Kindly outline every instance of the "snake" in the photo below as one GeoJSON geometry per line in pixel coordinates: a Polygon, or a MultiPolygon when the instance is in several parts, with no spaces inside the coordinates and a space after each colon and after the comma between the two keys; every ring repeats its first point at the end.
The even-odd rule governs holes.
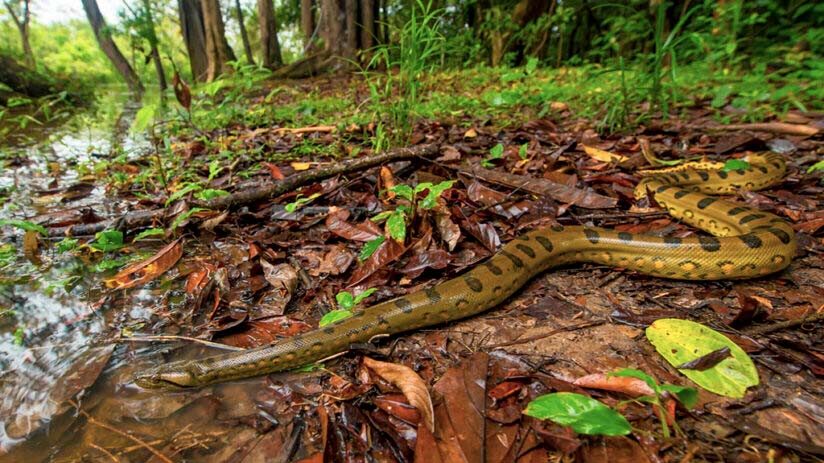
{"type": "Polygon", "coordinates": [[[382,335],[390,335],[470,317],[499,305],[534,277],[550,268],[576,263],[593,263],[631,270],[644,274],[671,279],[702,281],[755,278],[785,269],[795,255],[796,241],[792,225],[776,215],[717,196],[744,190],[760,190],[781,182],[786,173],[786,163],[780,155],[770,152],[751,154],[745,158],[745,168],[729,170],[719,167],[720,163],[694,162],[675,167],[639,172],[641,178],[634,191],[636,199],[650,198],[674,218],[706,232],[682,237],[640,234],[582,225],[554,225],[527,232],[514,238],[488,259],[458,276],[422,290],[354,311],[349,318],[262,347],[220,354],[200,359],[175,361],[150,368],[136,375],[134,383],[145,388],[179,389],[196,387],[294,369],[348,351],[352,344],[361,343],[382,335]]]}

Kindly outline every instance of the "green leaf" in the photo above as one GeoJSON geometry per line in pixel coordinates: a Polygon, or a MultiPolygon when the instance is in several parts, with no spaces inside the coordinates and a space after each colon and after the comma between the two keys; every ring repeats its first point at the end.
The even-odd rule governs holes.
{"type": "Polygon", "coordinates": [[[401,184],[402,185],[396,185],[388,190],[393,192],[397,195],[409,201],[413,201],[414,197],[414,190],[410,186],[401,184]]]}
{"type": "Polygon", "coordinates": [[[525,410],[524,414],[543,420],[549,420],[561,425],[570,427],[575,431],[582,434],[616,436],[629,434],[631,430],[631,425],[622,415],[598,401],[584,395],[574,393],[560,392],[541,396],[530,402],[525,410]]]}
{"type": "Polygon", "coordinates": [[[454,180],[448,180],[429,187],[429,191],[426,197],[420,202],[419,206],[423,209],[430,209],[434,208],[437,204],[437,200],[441,195],[444,191],[452,187],[455,182],[454,180]]]}
{"type": "Polygon", "coordinates": [[[144,132],[154,120],[158,110],[158,105],[154,103],[150,104],[145,104],[140,108],[136,114],[130,130],[133,133],[144,132]]]}
{"type": "Polygon", "coordinates": [[[341,291],[336,296],[336,300],[339,306],[343,309],[349,309],[353,308],[355,304],[353,295],[347,291],[341,291]]]}
{"type": "Polygon", "coordinates": [[[25,231],[35,231],[43,236],[47,236],[48,234],[47,230],[42,226],[29,221],[24,220],[6,219],[0,219],[0,226],[4,226],[6,225],[21,229],[25,231]]]}
{"type": "Polygon", "coordinates": [[[190,218],[195,213],[207,210],[206,208],[195,207],[178,215],[173,222],[170,227],[171,230],[176,230],[182,223],[190,218]]]}
{"type": "Polygon", "coordinates": [[[320,195],[318,192],[307,197],[303,198],[299,196],[293,203],[290,203],[285,206],[285,210],[290,213],[294,213],[297,209],[319,197],[320,195]]]}
{"type": "Polygon", "coordinates": [[[94,272],[103,272],[114,269],[117,269],[127,264],[130,260],[130,256],[122,256],[117,258],[111,259],[104,259],[97,263],[93,268],[94,272]]]}
{"type": "Polygon", "coordinates": [[[151,228],[141,232],[133,238],[133,242],[135,242],[151,237],[157,236],[161,236],[165,235],[165,230],[161,228],[151,228]]]}
{"type": "Polygon", "coordinates": [[[414,190],[415,193],[419,193],[428,189],[432,187],[434,185],[430,182],[422,182],[418,184],[417,184],[414,190]]]}
{"type": "Polygon", "coordinates": [[[688,409],[694,408],[698,401],[698,391],[694,388],[683,386],[669,384],[665,384],[660,386],[662,390],[667,391],[675,395],[678,400],[688,409]]]}
{"type": "Polygon", "coordinates": [[[654,391],[659,392],[659,386],[656,380],[652,377],[644,372],[640,370],[628,368],[625,368],[611,373],[607,376],[630,377],[642,380],[654,391]]]}
{"type": "Polygon", "coordinates": [[[372,294],[377,291],[377,288],[370,288],[366,290],[357,295],[354,299],[354,305],[357,305],[372,294]]]}
{"type": "Polygon", "coordinates": [[[386,227],[389,234],[395,241],[402,243],[405,241],[406,233],[406,227],[405,216],[403,213],[396,210],[389,217],[386,223],[386,227]]]}
{"type": "Polygon", "coordinates": [[[521,159],[525,159],[527,158],[528,150],[528,143],[524,143],[519,147],[519,151],[518,154],[521,159]]]}
{"type": "Polygon", "coordinates": [[[726,172],[738,170],[744,170],[750,168],[750,164],[746,161],[739,159],[731,159],[726,161],[722,169],[722,171],[726,172]]]}
{"type": "Polygon", "coordinates": [[[295,370],[292,371],[306,373],[322,369],[324,364],[320,363],[311,363],[295,369],[295,370]]]}
{"type": "Polygon", "coordinates": [[[396,212],[394,211],[385,211],[376,215],[370,219],[372,221],[378,223],[385,220],[390,216],[396,212]]]}
{"type": "Polygon", "coordinates": [[[90,244],[91,247],[100,251],[106,252],[118,250],[123,247],[123,233],[118,230],[105,230],[95,234],[95,241],[90,244]]]}
{"type": "Polygon", "coordinates": [[[78,240],[73,238],[66,237],[57,244],[57,251],[61,253],[73,250],[77,248],[78,244],[78,240]]]}
{"type": "Polygon", "coordinates": [[[200,191],[195,195],[199,200],[204,201],[208,201],[219,197],[228,196],[229,192],[219,189],[205,189],[200,191]]]}
{"type": "Polygon", "coordinates": [[[330,324],[343,320],[352,316],[353,314],[350,310],[342,309],[338,309],[329,312],[324,315],[319,322],[319,327],[323,327],[330,324]]]}
{"type": "Polygon", "coordinates": [[[527,62],[525,69],[527,74],[532,74],[537,68],[539,64],[539,62],[538,58],[534,57],[530,57],[527,62]]]}
{"type": "Polygon", "coordinates": [[[759,384],[758,373],[752,361],[740,347],[724,335],[701,324],[686,320],[676,319],[658,319],[646,329],[646,336],[660,354],[673,366],[681,365],[725,347],[730,349],[731,356],[723,360],[711,368],[701,371],[689,369],[679,370],[690,379],[703,388],[720,395],[736,398],[743,397],[748,387],[759,384]]]}
{"type": "Polygon", "coordinates": [[[493,159],[498,159],[502,157],[504,150],[504,145],[499,143],[490,150],[490,158],[493,159]]]}
{"type": "Polygon", "coordinates": [[[208,181],[210,181],[217,177],[217,176],[222,170],[219,160],[215,159],[209,163],[209,170],[208,181]]]}
{"type": "Polygon", "coordinates": [[[818,171],[824,170],[824,160],[822,160],[813,165],[809,168],[808,167],[807,173],[812,173],[818,171]]]}
{"type": "Polygon", "coordinates": [[[180,189],[171,194],[165,203],[166,206],[183,197],[189,193],[195,191],[200,191],[202,188],[202,186],[198,184],[190,183],[186,184],[180,189]]]}
{"type": "Polygon", "coordinates": [[[385,236],[379,236],[374,239],[366,243],[361,250],[359,257],[359,261],[364,261],[370,257],[378,248],[385,240],[385,236]]]}

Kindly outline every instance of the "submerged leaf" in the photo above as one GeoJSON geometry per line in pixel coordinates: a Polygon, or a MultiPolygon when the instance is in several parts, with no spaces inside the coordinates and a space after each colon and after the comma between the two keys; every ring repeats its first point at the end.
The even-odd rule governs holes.
{"type": "Polygon", "coordinates": [[[121,271],[111,279],[106,282],[106,286],[117,289],[125,289],[144,284],[150,281],[169,270],[179,260],[182,255],[182,246],[178,239],[163,248],[150,258],[142,262],[137,263],[126,268],[121,271]]]}

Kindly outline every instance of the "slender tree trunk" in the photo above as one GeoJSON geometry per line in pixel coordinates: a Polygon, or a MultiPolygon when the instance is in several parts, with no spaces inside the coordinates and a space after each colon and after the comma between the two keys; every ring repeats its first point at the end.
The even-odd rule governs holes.
{"type": "Polygon", "coordinates": [[[301,30],[303,35],[304,53],[307,55],[314,51],[314,39],[315,23],[313,9],[312,0],[300,0],[301,16],[301,30]]]}
{"type": "Polygon", "coordinates": [[[126,82],[132,92],[140,96],[144,89],[142,84],[134,71],[113,40],[108,30],[104,19],[95,0],[81,0],[83,6],[99,45],[126,82]]]}
{"type": "Polygon", "coordinates": [[[158,40],[152,13],[150,0],[143,0],[143,5],[145,9],[145,14],[148,24],[147,24],[149,36],[148,38],[150,43],[151,51],[151,58],[152,58],[158,79],[159,86],[162,94],[167,89],[167,83],[164,70],[158,48],[158,40]]]}
{"type": "Polygon", "coordinates": [[[360,38],[361,48],[364,50],[370,50],[375,44],[375,38],[376,34],[375,25],[375,0],[360,0],[360,14],[361,34],[360,38]]]}
{"type": "Polygon", "coordinates": [[[5,1],[6,7],[17,27],[21,37],[21,43],[25,58],[26,65],[33,69],[36,67],[34,55],[30,44],[29,35],[29,29],[31,16],[29,0],[23,0],[23,10],[18,14],[10,1],[5,1]]]}
{"type": "Polygon", "coordinates": [[[358,33],[357,29],[358,9],[358,0],[344,0],[346,44],[343,54],[347,59],[354,59],[356,56],[356,51],[358,48],[358,33]]]}
{"type": "Polygon", "coordinates": [[[235,0],[235,4],[236,14],[239,25],[240,33],[244,49],[244,52],[248,63],[254,65],[255,63],[245,24],[242,10],[240,0],[235,0]]]}
{"type": "Polygon", "coordinates": [[[206,81],[214,81],[218,76],[229,70],[228,63],[230,59],[227,48],[224,27],[218,0],[201,0],[201,6],[203,14],[206,48],[207,63],[206,81]]]}
{"type": "Polygon", "coordinates": [[[191,73],[194,81],[202,82],[206,80],[208,61],[205,45],[205,32],[202,12],[199,0],[178,0],[178,8],[182,33],[189,58],[191,73]]]}
{"type": "Polygon", "coordinates": [[[258,0],[257,3],[260,34],[260,39],[262,47],[262,60],[263,66],[269,69],[274,69],[283,65],[283,61],[277,34],[278,29],[272,0],[258,0]]]}

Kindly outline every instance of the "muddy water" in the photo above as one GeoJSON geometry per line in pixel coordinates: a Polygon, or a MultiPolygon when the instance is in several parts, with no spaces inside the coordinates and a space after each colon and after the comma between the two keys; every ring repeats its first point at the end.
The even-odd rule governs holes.
{"type": "MultiPolygon", "coordinates": [[[[131,337],[157,333],[174,334],[174,317],[185,312],[179,275],[175,270],[142,289],[115,293],[107,292],[103,281],[115,271],[94,268],[105,256],[57,251],[57,239],[42,239],[38,257],[24,256],[22,230],[5,225],[0,228],[0,249],[5,255],[0,262],[0,462],[73,461],[225,461],[256,448],[263,432],[280,425],[274,417],[282,404],[279,398],[287,394],[282,387],[262,379],[183,393],[160,393],[142,390],[130,383],[135,371],[167,360],[211,354],[190,344],[138,342],[131,337]]],[[[0,219],[23,219],[46,224],[66,219],[68,213],[114,217],[128,209],[129,204],[113,200],[88,172],[93,163],[110,156],[112,139],[119,140],[124,155],[132,159],[144,155],[149,146],[138,136],[112,137],[111,123],[92,128],[70,123],[60,128],[38,132],[38,140],[23,146],[0,146],[0,192],[3,196],[0,219]]],[[[127,247],[128,253],[149,255],[161,247],[163,243],[147,241],[145,245],[127,247]]],[[[300,429],[288,424],[282,432],[300,433],[300,429]]],[[[275,462],[281,449],[273,449],[275,462]]],[[[305,375],[300,381],[313,381],[305,375]]]]}

